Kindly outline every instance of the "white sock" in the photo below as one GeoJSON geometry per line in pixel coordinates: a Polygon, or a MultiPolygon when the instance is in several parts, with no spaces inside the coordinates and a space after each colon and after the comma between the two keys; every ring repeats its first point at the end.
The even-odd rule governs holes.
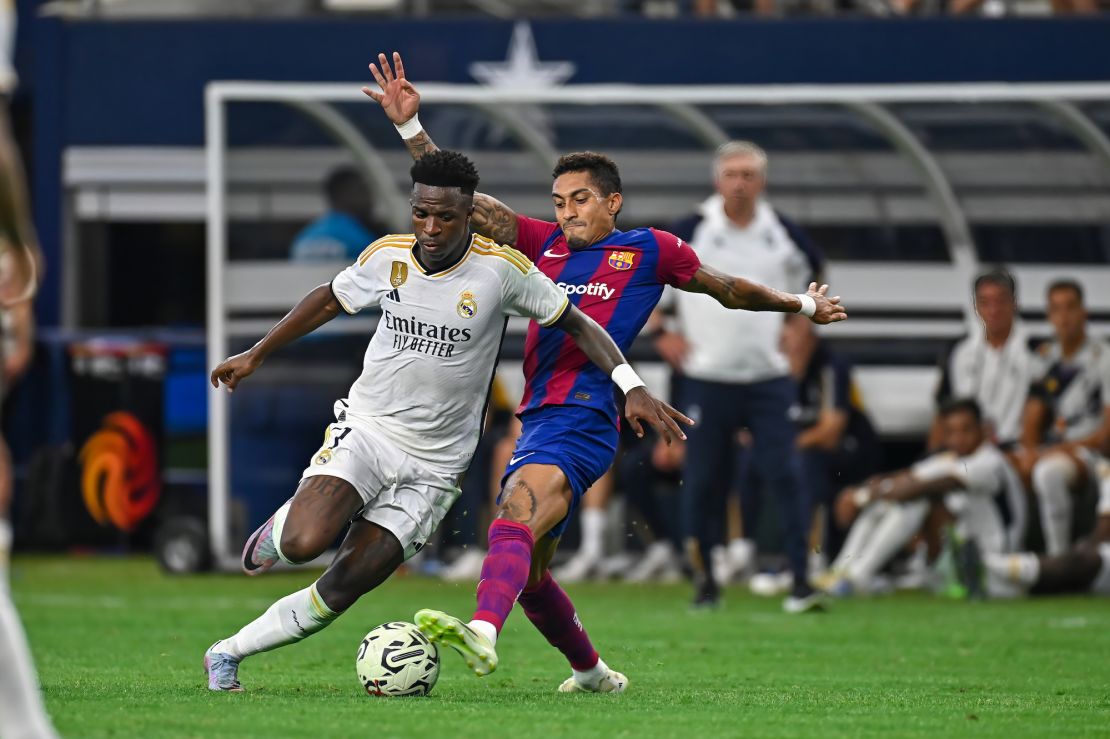
{"type": "Polygon", "coordinates": [[[0,583],[0,675],[0,736],[33,739],[53,739],[57,736],[45,711],[32,659],[21,623],[10,599],[6,577],[0,583]]]}
{"type": "Polygon", "coordinates": [[[986,553],[983,558],[984,566],[991,574],[1015,584],[1023,586],[1026,590],[1036,583],[1040,573],[1040,560],[1038,556],[1032,553],[998,554],[986,553]]]}
{"type": "Polygon", "coordinates": [[[212,651],[228,654],[240,660],[246,657],[297,642],[323,629],[341,614],[332,610],[323,602],[314,583],[307,588],[284,597],[276,602],[259,617],[242,628],[238,633],[219,642],[212,647],[212,651]]]}
{"type": "Polygon", "coordinates": [[[304,563],[291,561],[282,553],[280,545],[282,532],[292,503],[292,498],[280,507],[274,516],[274,522],[272,530],[272,538],[273,546],[279,559],[288,564],[296,565],[304,563]]]}
{"type": "Polygon", "coordinates": [[[1033,487],[1039,502],[1047,556],[1057,556],[1066,552],[1070,545],[1072,508],[1073,504],[1070,489],[1076,479],[1077,471],[1073,460],[1063,454],[1050,454],[1036,463],[1032,473],[1033,487]]]}
{"type": "Polygon", "coordinates": [[[908,543],[921,527],[928,513],[929,503],[923,499],[891,505],[875,528],[862,553],[846,566],[846,574],[851,582],[866,589],[885,564],[904,546],[908,543]]]}
{"type": "Polygon", "coordinates": [[[597,689],[601,680],[608,674],[609,668],[599,656],[597,664],[589,670],[585,671],[572,670],[575,681],[582,685],[593,689],[597,689]]]}
{"type": "Polygon", "coordinates": [[[602,509],[587,508],[582,511],[581,518],[582,539],[579,550],[579,555],[593,559],[597,559],[602,556],[604,549],[604,538],[607,516],[607,512],[602,509]]]}
{"type": "Polygon", "coordinates": [[[837,557],[829,568],[836,573],[842,573],[846,571],[848,564],[856,559],[861,555],[870,539],[875,528],[881,520],[890,504],[880,501],[870,505],[859,514],[849,530],[847,537],[837,557]]]}
{"type": "Polygon", "coordinates": [[[475,619],[469,622],[468,626],[475,631],[488,639],[494,647],[496,644],[498,633],[496,627],[492,623],[482,620],[475,619]]]}

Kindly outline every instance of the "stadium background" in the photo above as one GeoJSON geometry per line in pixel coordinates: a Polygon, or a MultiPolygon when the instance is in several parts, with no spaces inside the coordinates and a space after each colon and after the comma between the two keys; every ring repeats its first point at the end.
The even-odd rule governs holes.
{"type": "MultiPolygon", "coordinates": [[[[204,516],[206,480],[204,88],[214,79],[365,83],[366,64],[377,50],[401,50],[414,81],[473,83],[472,64],[505,62],[520,18],[491,18],[466,4],[422,18],[314,13],[308,16],[160,17],[93,12],[22,1],[17,56],[21,85],[13,100],[13,114],[32,185],[32,206],[48,269],[35,309],[39,325],[34,366],[5,403],[4,426],[15,460],[17,548],[28,552],[89,550],[102,554],[149,552],[158,527],[177,516],[204,516]],[[131,536],[92,522],[81,498],[76,452],[110,411],[131,409],[142,416],[161,449],[162,502],[131,536]]],[[[630,14],[578,19],[549,11],[525,21],[541,64],[572,63],[568,84],[787,85],[1110,82],[1108,18],[870,18],[849,12],[838,18],[649,19],[630,14]]],[[[970,222],[979,264],[1005,264],[1043,284],[1046,275],[1076,275],[1087,284],[1095,334],[1110,332],[1110,166],[1046,111],[1022,102],[990,105],[891,106],[947,169],[970,222]],[[987,163],[979,178],[958,169],[961,156],[987,163]]],[[[930,268],[952,268],[952,253],[922,183],[903,162],[871,184],[863,174],[849,182],[829,168],[898,153],[865,122],[834,105],[742,107],[728,132],[761,142],[771,154],[770,198],[803,224],[831,258],[832,272],[866,262],[889,280],[927,283],[930,268]],[[851,217],[831,216],[840,197],[851,217]]],[[[319,127],[291,109],[270,103],[229,106],[229,151],[257,149],[303,157],[323,151],[320,162],[273,183],[265,170],[240,178],[241,209],[228,230],[231,259],[281,259],[295,231],[323,206],[318,186],[328,167],[347,156],[319,127]]],[[[582,121],[554,113],[557,149],[598,148],[612,152],[629,174],[627,226],[653,222],[660,202],[680,216],[709,193],[709,149],[654,110],[612,107],[582,121]],[[655,181],[654,157],[687,158],[674,181],[655,181]],[[614,120],[624,126],[622,138],[605,129],[614,120]]],[[[281,500],[314,444],[343,372],[303,389],[286,380],[263,386],[232,412],[254,420],[233,430],[234,490],[245,507],[235,533],[243,534],[281,500]]],[[[831,337],[881,388],[907,375],[917,392],[929,393],[938,356],[963,330],[966,312],[956,304],[904,307],[865,292],[844,297],[866,304],[867,327],[831,337]]],[[[450,108],[424,120],[442,147],[459,147],[493,163],[483,181],[493,195],[518,186],[521,212],[547,217],[543,170],[518,165],[514,142],[480,113],[450,108]]],[[[888,469],[920,452],[924,422],[901,416],[930,406],[927,395],[906,409],[885,393],[871,409],[884,433],[888,469]]],[[[376,105],[339,106],[384,156],[403,184],[407,157],[376,105]]],[[[1035,334],[1046,335],[1041,292],[1031,288],[1018,295],[1035,334]]],[[[1080,105],[1104,136],[1110,135],[1110,97],[1080,105]]],[[[359,342],[338,337],[321,344],[356,366],[359,342]]],[[[317,368],[319,347],[290,351],[287,369],[317,368]]],[[[50,702],[53,657],[30,631],[50,702]]],[[[280,315],[270,308],[232,317],[262,325],[280,315]]],[[[656,360],[644,341],[634,354],[645,365],[656,360]]],[[[30,558],[27,572],[50,572],[30,558]]],[[[1073,612],[1098,625],[1084,605],[1073,612]]]]}

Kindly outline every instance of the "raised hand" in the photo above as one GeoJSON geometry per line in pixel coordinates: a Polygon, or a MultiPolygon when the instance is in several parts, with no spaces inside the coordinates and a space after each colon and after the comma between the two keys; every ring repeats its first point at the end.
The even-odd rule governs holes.
{"type": "Polygon", "coordinates": [[[678,439],[686,440],[686,436],[676,421],[680,421],[686,425],[693,425],[694,421],[669,405],[654,397],[644,386],[631,389],[626,397],[625,415],[637,436],[643,438],[644,432],[641,422],[645,422],[654,429],[668,445],[678,439]]]}
{"type": "Polygon", "coordinates": [[[829,286],[826,284],[819,286],[814,282],[809,285],[807,293],[816,302],[816,312],[811,318],[812,323],[825,324],[846,320],[848,316],[845,309],[840,303],[841,299],[839,296],[827,297],[829,286]]]}
{"type": "Polygon", "coordinates": [[[378,54],[378,66],[371,62],[369,69],[381,91],[365,86],[361,88],[362,92],[380,104],[389,119],[396,125],[401,125],[416,116],[419,110],[420,96],[415,87],[406,79],[402,60],[399,52],[392,52],[392,68],[384,52],[378,54]]]}

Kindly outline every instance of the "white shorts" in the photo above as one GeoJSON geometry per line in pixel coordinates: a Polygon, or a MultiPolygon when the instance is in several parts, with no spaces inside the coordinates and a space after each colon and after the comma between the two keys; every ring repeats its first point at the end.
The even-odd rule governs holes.
{"type": "Polygon", "coordinates": [[[1099,544],[1099,553],[1101,560],[1101,566],[1099,572],[1091,586],[1091,592],[1100,595],[1110,595],[1110,542],[1099,544]]]}
{"type": "Polygon", "coordinates": [[[432,469],[404,452],[371,425],[350,420],[337,413],[342,420],[328,426],[323,445],[313,456],[301,479],[324,475],[340,478],[352,484],[365,504],[359,515],[365,519],[381,526],[395,535],[403,547],[406,560],[418,552],[426,543],[461,492],[453,479],[432,469]]]}

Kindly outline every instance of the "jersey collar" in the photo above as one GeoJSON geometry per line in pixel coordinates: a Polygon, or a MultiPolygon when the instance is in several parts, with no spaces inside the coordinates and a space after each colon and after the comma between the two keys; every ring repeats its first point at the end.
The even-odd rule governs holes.
{"type": "Polygon", "coordinates": [[[475,235],[471,234],[467,247],[457,261],[447,266],[434,271],[429,271],[421,262],[418,255],[419,242],[415,240],[409,251],[410,260],[419,272],[429,277],[439,277],[447,274],[455,270],[467,259],[473,248],[475,235]]]}

